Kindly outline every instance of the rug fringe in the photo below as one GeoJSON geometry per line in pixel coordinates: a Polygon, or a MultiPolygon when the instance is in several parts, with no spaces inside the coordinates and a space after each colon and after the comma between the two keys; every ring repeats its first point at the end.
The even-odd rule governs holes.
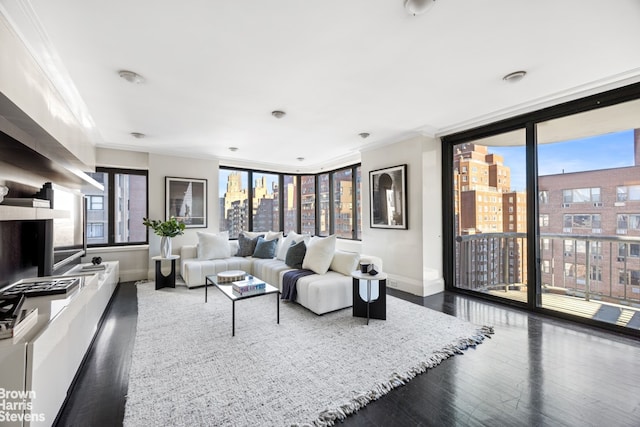
{"type": "Polygon", "coordinates": [[[328,408],[321,412],[315,420],[310,424],[292,424],[292,427],[304,427],[308,426],[325,427],[333,426],[336,421],[342,421],[348,416],[356,412],[371,402],[382,397],[394,389],[404,385],[409,381],[419,375],[437,366],[445,360],[457,354],[461,354],[470,347],[474,348],[486,338],[490,338],[494,331],[493,326],[481,326],[472,337],[459,339],[458,341],[446,346],[429,357],[407,372],[403,374],[394,373],[387,382],[376,384],[372,390],[366,392],[354,393],[350,400],[340,405],[336,408],[328,408]]]}

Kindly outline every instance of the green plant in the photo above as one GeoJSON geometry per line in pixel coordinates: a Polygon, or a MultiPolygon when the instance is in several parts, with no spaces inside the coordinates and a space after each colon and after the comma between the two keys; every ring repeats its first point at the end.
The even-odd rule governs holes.
{"type": "Polygon", "coordinates": [[[169,220],[165,221],[155,220],[151,220],[147,218],[143,218],[143,225],[153,229],[154,233],[160,236],[169,237],[173,237],[184,234],[185,224],[181,222],[179,222],[176,218],[172,216],[169,220]]]}

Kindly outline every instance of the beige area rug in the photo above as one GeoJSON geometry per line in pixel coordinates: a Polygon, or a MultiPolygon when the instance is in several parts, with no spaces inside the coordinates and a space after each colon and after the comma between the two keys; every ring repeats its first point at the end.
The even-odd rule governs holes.
{"type": "Polygon", "coordinates": [[[366,319],[354,318],[350,308],[319,316],[296,304],[280,302],[280,325],[276,324],[276,295],[268,295],[236,302],[236,336],[231,336],[231,302],[215,288],[209,288],[209,302],[204,304],[204,289],[168,288],[156,291],[152,282],[138,284],[138,318],[124,422],[126,426],[248,426],[331,425],[448,358],[480,343],[493,331],[491,327],[474,325],[456,318],[387,295],[387,321],[373,320],[366,326],[366,319]]]}

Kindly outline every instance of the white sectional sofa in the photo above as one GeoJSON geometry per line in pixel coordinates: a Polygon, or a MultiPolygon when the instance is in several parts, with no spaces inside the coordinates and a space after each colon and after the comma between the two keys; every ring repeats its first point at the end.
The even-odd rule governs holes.
{"type": "MultiPolygon", "coordinates": [[[[270,258],[258,258],[251,256],[242,257],[231,255],[238,253],[239,243],[235,240],[228,240],[229,249],[226,256],[219,250],[214,259],[207,255],[203,255],[203,251],[196,245],[185,245],[180,250],[181,274],[187,287],[191,288],[195,287],[204,286],[206,276],[229,270],[242,270],[282,290],[284,273],[294,269],[286,265],[282,255],[287,251],[281,244],[289,244],[287,240],[283,239],[279,246],[276,257],[270,258]]],[[[327,270],[321,274],[312,274],[299,279],[296,286],[297,294],[295,301],[318,315],[352,306],[352,281],[351,272],[358,269],[361,255],[357,253],[338,250],[334,249],[330,257],[330,264],[327,270]]],[[[378,257],[366,256],[369,261],[375,264],[377,268],[381,270],[381,261],[378,257]]]]}

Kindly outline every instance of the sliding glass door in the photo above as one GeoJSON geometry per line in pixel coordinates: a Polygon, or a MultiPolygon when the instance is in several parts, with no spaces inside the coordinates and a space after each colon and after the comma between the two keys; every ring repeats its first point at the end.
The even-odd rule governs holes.
{"type": "Polygon", "coordinates": [[[586,323],[637,334],[640,329],[640,84],[598,95],[443,138],[443,165],[450,178],[443,186],[449,199],[445,216],[445,263],[445,278],[448,288],[474,293],[496,300],[505,299],[533,310],[575,319],[586,323]]]}
{"type": "Polygon", "coordinates": [[[538,141],[537,151],[540,228],[541,282],[541,307],[560,312],[640,330],[640,101],[633,101],[539,123],[537,127],[538,141]]]}
{"type": "Polygon", "coordinates": [[[527,213],[525,131],[521,129],[487,138],[458,144],[453,147],[453,190],[456,269],[455,287],[471,290],[517,301],[527,302],[527,213]]]}

